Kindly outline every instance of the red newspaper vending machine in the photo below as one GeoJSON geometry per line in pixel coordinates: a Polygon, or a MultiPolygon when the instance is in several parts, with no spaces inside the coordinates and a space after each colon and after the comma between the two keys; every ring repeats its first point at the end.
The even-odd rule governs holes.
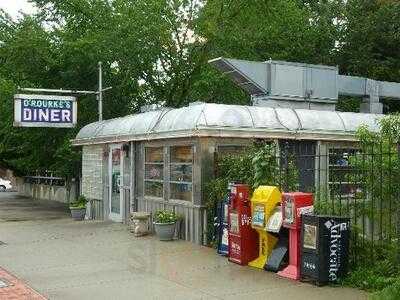
{"type": "Polygon", "coordinates": [[[251,208],[249,196],[249,189],[248,185],[242,184],[233,184],[231,191],[231,199],[228,211],[229,233],[228,231],[229,255],[229,261],[242,265],[246,265],[258,256],[258,236],[256,231],[251,226],[251,208]]]}
{"type": "Polygon", "coordinates": [[[283,226],[289,229],[289,265],[277,274],[280,276],[296,280],[300,279],[300,243],[301,221],[301,211],[308,212],[312,210],[313,200],[313,195],[310,193],[294,192],[292,193],[284,193],[282,196],[282,210],[283,226]]]}

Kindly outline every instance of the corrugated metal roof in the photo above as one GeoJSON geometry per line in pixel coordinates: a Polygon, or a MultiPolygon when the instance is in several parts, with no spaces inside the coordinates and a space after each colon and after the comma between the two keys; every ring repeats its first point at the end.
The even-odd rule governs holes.
{"type": "Polygon", "coordinates": [[[176,109],[165,109],[157,111],[152,111],[99,122],[92,123],[82,128],[73,142],[76,145],[100,142],[111,142],[131,140],[142,140],[156,138],[176,137],[180,134],[187,136],[196,136],[200,131],[202,136],[207,136],[208,131],[212,137],[218,132],[225,136],[230,132],[232,136],[240,136],[245,132],[250,132],[256,137],[268,136],[268,133],[283,134],[295,134],[299,139],[304,135],[314,134],[322,137],[330,135],[353,136],[358,127],[363,124],[367,125],[371,130],[376,131],[379,127],[377,121],[384,115],[329,111],[319,111],[300,109],[276,108],[202,103],[176,109]]]}

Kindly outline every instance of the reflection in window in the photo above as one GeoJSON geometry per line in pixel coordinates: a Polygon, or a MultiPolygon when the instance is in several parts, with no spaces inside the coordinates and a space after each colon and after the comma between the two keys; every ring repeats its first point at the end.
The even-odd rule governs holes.
{"type": "Polygon", "coordinates": [[[192,201],[192,194],[193,154],[193,150],[192,146],[175,146],[170,148],[170,199],[189,201],[192,201]]]}
{"type": "Polygon", "coordinates": [[[164,176],[163,174],[164,170],[163,147],[145,147],[145,165],[144,188],[144,193],[146,196],[163,197],[163,188],[164,176]]]}
{"type": "Polygon", "coordinates": [[[162,198],[163,196],[163,184],[162,182],[158,182],[148,181],[146,179],[145,184],[145,195],[150,196],[152,196],[162,198]]]}
{"type": "Polygon", "coordinates": [[[219,145],[217,149],[218,157],[219,159],[223,158],[227,156],[238,155],[243,153],[247,148],[246,146],[242,145],[219,145]]]}
{"type": "Polygon", "coordinates": [[[354,160],[360,153],[357,149],[344,149],[330,148],[329,151],[329,171],[328,175],[329,181],[329,190],[331,191],[332,195],[340,193],[342,199],[348,198],[349,199],[355,198],[358,193],[362,192],[362,186],[358,179],[359,170],[351,163],[352,159],[354,160]]]}

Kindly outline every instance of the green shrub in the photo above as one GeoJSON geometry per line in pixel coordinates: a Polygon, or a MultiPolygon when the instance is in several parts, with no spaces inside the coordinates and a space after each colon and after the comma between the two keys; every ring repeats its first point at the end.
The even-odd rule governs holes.
{"type": "Polygon", "coordinates": [[[225,178],[218,178],[212,180],[207,183],[205,187],[205,191],[207,196],[206,206],[207,212],[207,244],[211,246],[216,247],[216,243],[214,235],[215,229],[214,224],[215,212],[218,202],[222,201],[222,199],[226,196],[227,192],[227,188],[228,182],[225,178]]]}
{"type": "Polygon", "coordinates": [[[398,278],[395,282],[395,283],[389,286],[378,292],[373,293],[369,298],[371,300],[396,300],[400,299],[400,278],[398,278]]]}
{"type": "MultiPolygon", "coordinates": [[[[373,292],[377,292],[382,291],[395,284],[399,285],[398,284],[400,279],[400,274],[398,273],[398,269],[390,260],[379,257],[375,257],[374,260],[377,263],[372,263],[368,265],[359,266],[353,270],[351,270],[348,276],[343,280],[343,284],[349,286],[359,288],[368,291],[373,292]]],[[[375,298],[378,299],[387,299],[385,298],[375,298]]]]}
{"type": "Polygon", "coordinates": [[[227,187],[229,182],[236,182],[248,184],[250,188],[250,196],[254,189],[261,185],[286,186],[289,190],[296,191],[298,188],[298,172],[292,157],[288,157],[286,166],[282,166],[281,161],[277,156],[278,151],[274,143],[259,143],[239,154],[229,155],[223,157],[216,162],[216,178],[208,182],[205,186],[205,193],[207,196],[206,202],[207,213],[207,236],[208,244],[215,246],[214,227],[215,212],[218,203],[226,197],[227,193],[227,187]]]}
{"type": "Polygon", "coordinates": [[[155,215],[154,219],[155,223],[160,223],[164,224],[169,223],[173,223],[177,221],[178,220],[178,216],[172,211],[162,210],[164,211],[159,211],[155,213],[155,215]]]}
{"type": "Polygon", "coordinates": [[[79,196],[77,200],[74,202],[70,203],[69,207],[72,208],[85,208],[86,206],[87,200],[85,196],[84,195],[80,195],[82,196],[79,196]]]}

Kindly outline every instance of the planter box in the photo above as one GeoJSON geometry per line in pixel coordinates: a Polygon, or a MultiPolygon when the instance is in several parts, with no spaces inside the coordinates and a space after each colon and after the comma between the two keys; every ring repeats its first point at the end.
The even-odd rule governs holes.
{"type": "Polygon", "coordinates": [[[72,218],[76,221],[80,221],[84,220],[86,212],[86,208],[78,208],[70,207],[71,214],[72,218]]]}
{"type": "Polygon", "coordinates": [[[172,222],[174,223],[154,223],[156,235],[158,236],[161,241],[168,241],[173,240],[173,239],[175,232],[176,226],[176,222],[172,222]]]}

